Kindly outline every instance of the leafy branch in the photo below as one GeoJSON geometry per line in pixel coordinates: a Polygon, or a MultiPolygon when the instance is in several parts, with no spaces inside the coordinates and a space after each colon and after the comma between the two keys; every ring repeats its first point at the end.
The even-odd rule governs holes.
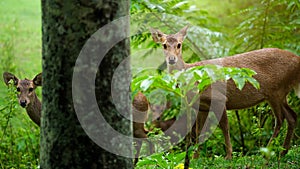
{"type": "MultiPolygon", "coordinates": [[[[233,80],[239,90],[242,90],[246,83],[249,83],[259,90],[259,83],[252,77],[257,73],[252,70],[247,68],[243,68],[223,67],[215,65],[206,65],[204,66],[199,66],[177,72],[173,75],[169,74],[160,74],[147,76],[147,75],[136,76],[132,81],[131,89],[136,93],[137,91],[141,91],[146,94],[151,92],[156,89],[160,89],[165,91],[167,93],[171,93],[175,96],[180,97],[182,101],[182,105],[187,116],[187,128],[189,132],[192,125],[192,106],[199,98],[202,92],[206,90],[211,84],[218,82],[225,82],[231,79],[233,80]],[[191,91],[194,94],[190,100],[190,95],[191,91]]],[[[189,133],[186,137],[186,149],[185,168],[189,167],[189,154],[191,142],[191,137],[189,133]]]]}

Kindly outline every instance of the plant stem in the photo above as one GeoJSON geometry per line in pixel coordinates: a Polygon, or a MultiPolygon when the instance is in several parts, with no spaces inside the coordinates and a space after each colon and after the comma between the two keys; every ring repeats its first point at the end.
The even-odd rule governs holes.
{"type": "Polygon", "coordinates": [[[184,105],[186,110],[187,116],[187,131],[189,131],[186,137],[186,152],[184,165],[184,169],[189,169],[190,162],[189,155],[189,149],[191,145],[191,131],[192,133],[191,128],[192,130],[191,123],[191,108],[188,102],[188,100],[186,96],[184,99],[184,105]]]}
{"type": "Polygon", "coordinates": [[[262,30],[261,41],[260,46],[261,50],[264,46],[264,40],[266,35],[267,23],[269,11],[270,4],[270,0],[267,0],[266,9],[265,8],[264,18],[263,18],[264,20],[262,30]]]}
{"type": "Polygon", "coordinates": [[[243,155],[245,155],[245,145],[243,133],[241,122],[238,110],[235,111],[235,112],[237,119],[238,124],[240,132],[241,141],[242,151],[243,155]]]}

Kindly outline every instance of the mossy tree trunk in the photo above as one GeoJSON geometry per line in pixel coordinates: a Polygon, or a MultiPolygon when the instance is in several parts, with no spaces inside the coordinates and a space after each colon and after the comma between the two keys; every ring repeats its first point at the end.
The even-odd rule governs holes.
{"type": "MultiPolygon", "coordinates": [[[[42,10],[43,58],[43,107],[41,127],[41,145],[40,158],[41,168],[46,169],[55,168],[59,169],[68,168],[73,169],[114,168],[132,168],[132,159],[123,157],[107,152],[92,141],[82,128],[75,111],[72,95],[72,79],[75,63],[85,42],[101,27],[110,22],[121,17],[129,14],[129,2],[125,0],[120,1],[112,0],[88,1],[82,0],[77,1],[69,0],[42,0],[42,10]]],[[[81,88],[82,92],[95,92],[97,96],[97,102],[100,109],[108,123],[113,124],[115,129],[126,135],[131,135],[131,123],[118,115],[111,98],[111,81],[114,71],[123,59],[129,55],[129,41],[125,39],[116,44],[106,55],[100,65],[95,83],[95,91],[84,91],[87,89],[81,88]]],[[[110,34],[119,34],[112,31],[105,37],[100,37],[104,41],[110,41],[110,34]]],[[[128,99],[123,102],[128,103],[128,99]]],[[[99,133],[103,135],[108,133],[99,133]]],[[[127,145],[118,145],[120,147],[127,145]]],[[[96,47],[101,48],[101,46],[96,47]]]]}

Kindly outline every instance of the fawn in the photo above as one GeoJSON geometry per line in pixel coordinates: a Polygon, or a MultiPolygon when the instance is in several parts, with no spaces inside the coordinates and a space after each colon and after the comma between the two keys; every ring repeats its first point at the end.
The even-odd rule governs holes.
{"type": "Polygon", "coordinates": [[[208,115],[209,108],[213,97],[219,98],[223,98],[222,101],[225,101],[225,106],[220,103],[215,103],[214,107],[219,107],[220,112],[214,112],[217,117],[221,115],[219,123],[225,138],[226,152],[226,159],[232,159],[232,146],[230,142],[229,126],[226,111],[226,109],[231,110],[248,108],[264,101],[268,102],[271,107],[276,120],[274,131],[272,136],[268,144],[277,136],[283,123],[283,120],[286,119],[288,124],[288,128],[285,140],[283,144],[284,150],[282,151],[282,155],[286,154],[290,146],[290,142],[297,122],[297,114],[291,109],[287,103],[286,96],[294,88],[299,98],[300,94],[299,90],[300,74],[300,57],[290,52],[274,48],[267,48],[244,53],[228,57],[201,61],[194,63],[185,63],[182,57],[182,44],[185,38],[187,32],[188,26],[186,26],[177,33],[168,35],[156,29],[150,29],[154,41],[162,44],[169,74],[174,70],[182,70],[197,66],[211,64],[229,67],[248,68],[252,69],[257,73],[254,77],[260,84],[260,89],[258,90],[251,85],[247,83],[241,91],[237,88],[232,80],[227,80],[226,86],[222,82],[218,82],[215,84],[225,86],[225,91],[219,90],[221,91],[215,92],[218,96],[213,96],[211,87],[201,93],[199,111],[196,124],[199,123],[196,130],[195,124],[192,132],[198,137],[202,128],[205,128],[204,123],[208,115]]]}
{"type": "MultiPolygon", "coordinates": [[[[140,92],[138,92],[134,97],[133,99],[132,106],[133,130],[133,134],[135,138],[145,139],[148,138],[147,135],[148,132],[145,130],[144,125],[147,119],[147,114],[149,106],[149,103],[145,95],[144,95],[140,92]]],[[[141,145],[142,147],[142,142],[141,140],[137,140],[136,143],[136,147],[135,145],[136,150],[135,159],[134,163],[136,164],[138,162],[138,158],[140,153],[141,145]]],[[[150,151],[151,152],[153,152],[153,150],[151,142],[147,141],[149,143],[150,151]]]]}
{"type": "Polygon", "coordinates": [[[41,73],[37,75],[31,80],[27,79],[21,80],[19,79],[14,75],[10,73],[6,72],[3,73],[4,82],[5,82],[7,86],[11,80],[16,87],[18,93],[17,95],[20,106],[26,109],[26,111],[29,116],[31,120],[39,126],[40,126],[41,113],[42,105],[35,92],[36,87],[41,86],[42,86],[42,73],[41,73]]]}
{"type": "MultiPolygon", "coordinates": [[[[150,104],[145,95],[140,92],[139,92],[134,96],[132,104],[133,126],[133,134],[135,138],[141,138],[148,142],[150,149],[150,153],[153,153],[153,145],[150,141],[146,140],[148,131],[145,130],[144,125],[148,118],[148,111],[150,108],[150,104]]],[[[157,119],[153,119],[152,123],[156,128],[160,128],[163,131],[165,131],[175,122],[176,118],[173,118],[165,121],[159,120],[160,116],[160,114],[163,109],[158,110],[151,108],[152,110],[150,111],[158,111],[159,116],[157,119]]],[[[138,161],[139,156],[142,143],[142,141],[137,139],[135,148],[136,148],[135,160],[134,163],[136,164],[138,161]]],[[[151,112],[154,113],[158,113],[156,112],[151,112]]]]}

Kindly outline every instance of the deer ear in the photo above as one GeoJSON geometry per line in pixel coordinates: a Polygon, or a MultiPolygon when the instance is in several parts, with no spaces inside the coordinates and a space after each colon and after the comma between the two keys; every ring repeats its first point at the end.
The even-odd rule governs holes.
{"type": "Polygon", "coordinates": [[[38,86],[42,86],[42,73],[38,73],[40,74],[36,75],[32,81],[33,81],[34,85],[38,86]]]}
{"type": "Polygon", "coordinates": [[[9,81],[12,80],[13,80],[13,84],[16,85],[18,84],[19,79],[14,75],[8,72],[4,72],[3,75],[4,83],[5,81],[6,85],[9,85],[9,81]]]}
{"type": "Polygon", "coordinates": [[[180,42],[184,42],[183,41],[185,38],[187,33],[188,25],[183,28],[177,33],[176,34],[177,37],[180,42]]]}
{"type": "Polygon", "coordinates": [[[160,31],[156,29],[150,28],[150,30],[153,40],[157,43],[164,43],[166,41],[166,37],[167,35],[160,31]]]}

